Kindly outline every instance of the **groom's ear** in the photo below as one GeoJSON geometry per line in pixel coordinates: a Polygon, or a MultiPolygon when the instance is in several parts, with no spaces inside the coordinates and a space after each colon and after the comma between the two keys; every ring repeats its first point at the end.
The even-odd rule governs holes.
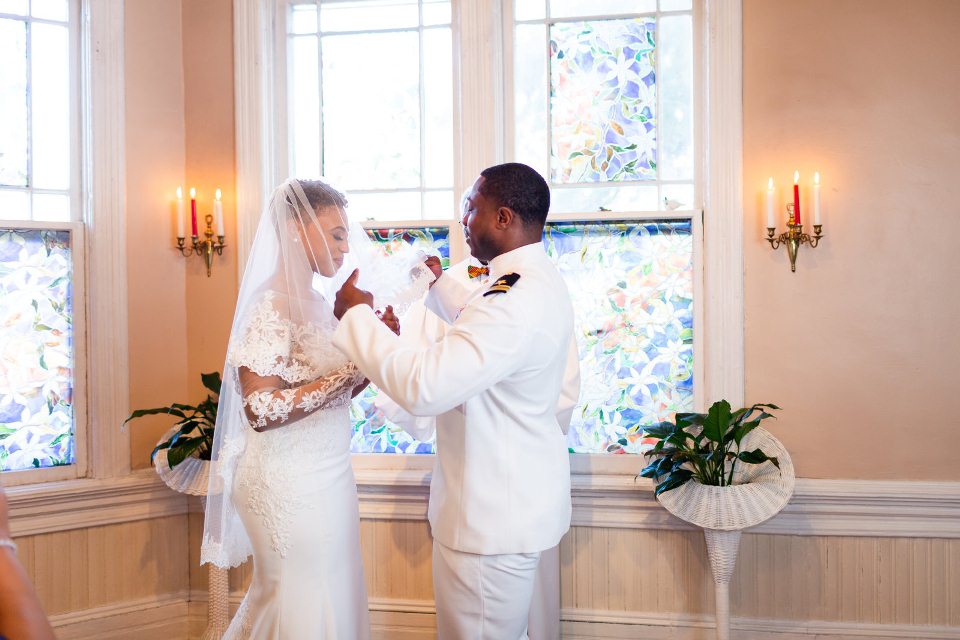
{"type": "Polygon", "coordinates": [[[517,216],[515,212],[508,207],[500,206],[497,211],[496,223],[497,229],[506,229],[516,222],[517,216]]]}

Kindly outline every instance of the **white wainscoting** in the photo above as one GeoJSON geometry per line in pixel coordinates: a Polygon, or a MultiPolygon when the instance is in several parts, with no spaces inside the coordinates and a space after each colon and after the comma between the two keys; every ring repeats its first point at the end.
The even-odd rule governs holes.
{"type": "MultiPolygon", "coordinates": [[[[821,537],[836,541],[843,562],[863,556],[864,580],[873,580],[869,564],[874,546],[885,554],[881,562],[909,562],[910,554],[923,553],[929,541],[937,550],[918,560],[920,587],[902,586],[919,603],[932,588],[947,593],[960,592],[960,575],[955,540],[960,538],[960,483],[822,480],[800,479],[788,508],[770,521],[750,530],[764,550],[777,543],[793,549],[785,537],[821,537]],[[864,550],[846,550],[844,539],[864,550]]],[[[14,536],[26,537],[179,515],[200,509],[200,500],[187,498],[168,490],[150,470],[115,479],[70,481],[8,488],[14,536]]],[[[61,638],[127,638],[133,628],[137,638],[179,638],[204,625],[207,595],[196,590],[126,601],[52,616],[61,638]]],[[[573,483],[574,525],[581,536],[595,530],[602,539],[619,540],[633,529],[685,533],[691,527],[667,514],[654,500],[650,482],[627,475],[577,475],[573,483]]],[[[660,611],[594,609],[602,600],[563,609],[564,638],[709,638],[713,620],[707,612],[685,614],[660,611]]],[[[890,618],[890,624],[848,621],[844,614],[835,621],[733,618],[733,627],[741,638],[901,638],[960,639],[960,618],[952,612],[946,621],[955,626],[901,624],[912,620],[890,618]]],[[[390,528],[389,521],[424,522],[428,497],[429,471],[410,469],[398,471],[358,470],[362,519],[390,528]]],[[[376,638],[433,638],[433,606],[431,601],[372,597],[370,607],[376,638]]],[[[884,591],[877,606],[895,606],[900,596],[884,591]]]]}

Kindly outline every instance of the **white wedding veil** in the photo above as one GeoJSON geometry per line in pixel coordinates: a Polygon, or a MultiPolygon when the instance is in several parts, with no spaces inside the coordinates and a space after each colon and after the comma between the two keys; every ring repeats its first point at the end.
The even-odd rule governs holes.
{"type": "Polygon", "coordinates": [[[413,251],[396,250],[388,257],[367,236],[364,229],[347,218],[345,196],[321,180],[288,179],[274,191],[261,216],[239,291],[223,372],[206,500],[201,562],[226,568],[240,565],[251,554],[251,545],[232,501],[236,468],[252,431],[249,413],[245,411],[241,377],[265,381],[274,389],[292,389],[318,379],[346,364],[346,358],[327,340],[338,325],[332,309],[336,291],[356,267],[360,269],[359,286],[373,293],[377,309],[393,304],[398,315],[425,292],[433,276],[413,251]]]}

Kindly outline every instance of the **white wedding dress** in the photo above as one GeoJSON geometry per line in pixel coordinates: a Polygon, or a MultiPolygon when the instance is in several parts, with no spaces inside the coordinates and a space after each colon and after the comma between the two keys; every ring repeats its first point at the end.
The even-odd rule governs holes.
{"type": "Polygon", "coordinates": [[[331,303],[344,280],[357,269],[361,287],[373,293],[377,309],[392,305],[399,312],[424,294],[433,278],[416,253],[398,246],[387,256],[371,242],[362,226],[346,218],[344,195],[322,181],[293,178],[276,187],[261,217],[238,294],[218,403],[205,513],[201,561],[223,568],[237,567],[253,555],[254,573],[249,590],[224,637],[230,640],[364,640],[369,637],[368,607],[360,548],[358,498],[349,455],[352,427],[348,413],[352,393],[364,377],[330,341],[337,323],[331,303]]]}
{"type": "Polygon", "coordinates": [[[248,591],[224,639],[363,640],[369,637],[368,606],[360,548],[358,498],[350,460],[351,423],[348,415],[352,390],[364,378],[329,341],[333,328],[311,322],[300,326],[277,313],[277,306],[286,306],[282,295],[268,290],[257,304],[242,339],[231,345],[227,362],[237,368],[246,367],[261,375],[280,375],[291,387],[321,379],[320,387],[296,405],[290,392],[248,394],[243,400],[262,421],[282,421],[297,410],[309,412],[294,422],[261,432],[251,429],[245,435],[245,449],[239,456],[233,481],[232,500],[250,540],[254,558],[254,575],[248,591]]]}

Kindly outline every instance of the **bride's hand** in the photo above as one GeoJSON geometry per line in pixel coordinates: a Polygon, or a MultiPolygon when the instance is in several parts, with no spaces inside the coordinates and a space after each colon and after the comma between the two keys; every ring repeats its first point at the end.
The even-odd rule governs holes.
{"type": "Polygon", "coordinates": [[[400,326],[399,319],[396,315],[391,305],[389,305],[382,311],[378,311],[376,312],[378,316],[391,331],[400,336],[400,326]]]}

